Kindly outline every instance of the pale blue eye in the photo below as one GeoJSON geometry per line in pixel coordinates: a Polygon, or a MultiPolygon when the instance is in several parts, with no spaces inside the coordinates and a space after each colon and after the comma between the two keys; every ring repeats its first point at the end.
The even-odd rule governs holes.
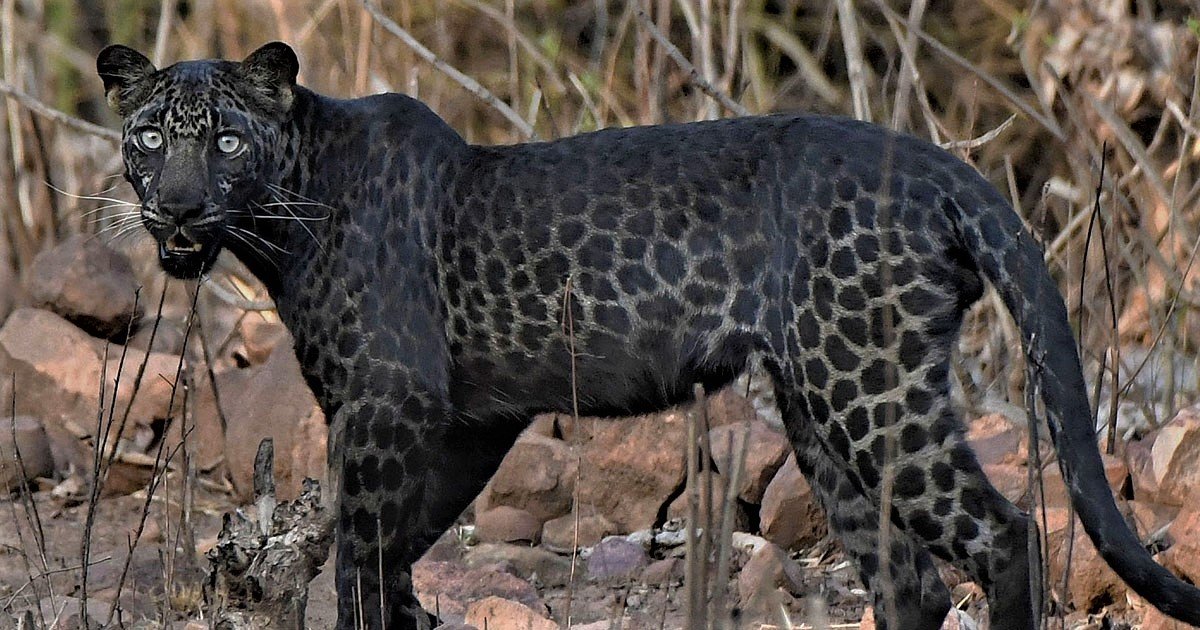
{"type": "Polygon", "coordinates": [[[148,150],[155,150],[161,147],[163,143],[163,139],[162,135],[159,131],[152,129],[146,129],[139,132],[138,139],[141,145],[148,150]]]}
{"type": "Polygon", "coordinates": [[[241,140],[237,135],[231,134],[221,134],[216,141],[216,145],[219,151],[225,154],[231,154],[237,151],[241,146],[241,140]]]}

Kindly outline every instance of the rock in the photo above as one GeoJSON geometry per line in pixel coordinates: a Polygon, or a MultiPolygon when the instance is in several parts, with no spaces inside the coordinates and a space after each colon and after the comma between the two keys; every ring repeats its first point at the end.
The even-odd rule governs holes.
{"type": "Polygon", "coordinates": [[[478,499],[476,505],[477,513],[502,505],[521,509],[532,515],[541,523],[568,513],[571,509],[578,459],[566,442],[535,433],[526,432],[515,443],[478,499]]]}
{"type": "Polygon", "coordinates": [[[30,416],[17,416],[15,417],[0,417],[0,494],[7,489],[15,489],[22,483],[40,476],[47,476],[53,472],[53,462],[48,438],[40,421],[30,416]],[[20,460],[16,459],[19,451],[20,460]]]}
{"type": "Polygon", "coordinates": [[[1150,470],[1158,490],[1155,501],[1169,505],[1182,505],[1194,489],[1200,487],[1200,468],[1194,464],[1200,460],[1200,408],[1191,407],[1181,410],[1174,418],[1156,432],[1151,453],[1150,470]]]}
{"type": "Polygon", "coordinates": [[[534,434],[549,438],[562,440],[562,437],[557,425],[555,414],[540,414],[535,416],[533,420],[527,428],[526,433],[534,434]]]}
{"type": "Polygon", "coordinates": [[[981,467],[992,484],[1005,498],[1024,509],[1028,509],[1028,500],[1029,476],[1028,467],[1023,464],[1004,461],[996,463],[986,464],[981,467]]]}
{"type": "MultiPolygon", "coordinates": [[[[697,526],[703,529],[706,523],[712,523],[713,529],[719,529],[723,520],[726,507],[725,500],[728,487],[728,478],[713,471],[710,476],[713,516],[710,520],[705,510],[704,490],[703,485],[698,489],[699,493],[697,507],[698,522],[697,526]]],[[[678,519],[685,523],[689,510],[689,496],[686,490],[675,498],[668,507],[667,514],[668,519],[678,519]]],[[[744,530],[750,525],[750,519],[742,505],[735,500],[729,507],[733,512],[733,525],[735,530],[744,530]]]]}
{"type": "Polygon", "coordinates": [[[666,558],[652,562],[642,571],[641,581],[647,585],[658,586],[664,586],[672,583],[680,584],[684,577],[684,562],[678,558],[666,558]]]}
{"type": "Polygon", "coordinates": [[[469,568],[462,564],[451,562],[431,562],[422,560],[413,565],[413,580],[414,590],[423,608],[439,615],[443,622],[463,622],[469,604],[493,595],[505,599],[516,601],[534,610],[544,610],[545,606],[532,585],[516,576],[492,567],[469,568]]]}
{"type": "Polygon", "coordinates": [[[746,503],[759,504],[766,487],[787,458],[790,448],[786,438],[760,421],[755,420],[732,423],[714,428],[709,433],[713,459],[717,468],[727,479],[731,474],[727,467],[739,454],[744,438],[747,442],[745,448],[746,457],[737,490],[737,496],[746,503]]]}
{"type": "Polygon", "coordinates": [[[477,514],[475,535],[482,541],[514,543],[523,542],[530,544],[537,544],[540,539],[542,528],[542,523],[530,513],[524,510],[505,505],[499,505],[484,512],[477,514]]]}
{"type": "Polygon", "coordinates": [[[9,262],[10,258],[7,246],[0,242],[0,324],[2,324],[8,315],[13,309],[21,296],[22,290],[15,272],[9,262]]]}
{"type": "Polygon", "coordinates": [[[283,501],[295,498],[305,477],[323,480],[326,476],[326,446],[328,431],[324,416],[301,375],[299,364],[290,346],[278,346],[264,365],[218,374],[222,405],[228,424],[225,439],[226,462],[236,492],[243,502],[252,498],[253,465],[259,442],[266,437],[274,438],[275,470],[278,497],[283,501]]]}
{"type": "Polygon", "coordinates": [[[559,625],[541,613],[522,603],[494,596],[490,596],[470,604],[466,612],[465,623],[490,630],[559,630],[559,625]]]}
{"type": "Polygon", "coordinates": [[[588,578],[595,580],[603,581],[629,578],[638,574],[649,562],[646,552],[641,545],[631,542],[621,537],[609,537],[593,547],[587,559],[588,578]]]}
{"type": "Polygon", "coordinates": [[[743,396],[745,389],[739,390],[733,384],[708,395],[706,400],[709,429],[746,422],[753,422],[768,429],[756,411],[752,400],[743,396]]]}
{"type": "MultiPolygon", "coordinates": [[[[121,437],[121,450],[135,455],[147,453],[162,432],[162,421],[177,417],[182,411],[183,394],[178,390],[172,403],[171,383],[175,381],[178,357],[145,353],[128,347],[110,346],[105,361],[105,342],[90,336],[58,315],[44,310],[22,308],[14,312],[0,329],[0,374],[16,375],[16,413],[40,418],[49,438],[56,468],[62,470],[74,465],[79,470],[91,469],[92,450],[80,440],[89,440],[96,429],[98,411],[104,409],[103,423],[110,433],[110,444],[115,443],[119,428],[128,408],[128,419],[121,437]],[[138,383],[136,375],[144,362],[143,379],[138,383]],[[105,379],[103,400],[100,395],[102,373],[105,379]],[[120,386],[113,402],[113,389],[119,378],[120,386]]],[[[127,491],[141,487],[149,473],[147,466],[120,458],[121,466],[130,465],[129,471],[112,470],[105,491],[127,491]],[[121,488],[126,471],[133,488],[121,488]]]]}
{"type": "Polygon", "coordinates": [[[825,536],[827,532],[826,518],[810,486],[798,468],[794,455],[790,455],[765,490],[760,511],[760,529],[763,537],[785,549],[797,548],[813,544],[825,536]]]}
{"type": "MultiPolygon", "coordinates": [[[[1055,590],[1060,589],[1069,552],[1070,563],[1069,600],[1076,610],[1094,610],[1108,602],[1125,601],[1128,589],[1099,555],[1080,523],[1076,518],[1073,541],[1067,537],[1070,513],[1066,507],[1050,507],[1045,509],[1046,535],[1050,583],[1055,590]]],[[[1043,522],[1039,516],[1036,521],[1040,527],[1043,522]]]]}
{"type": "Polygon", "coordinates": [[[620,533],[652,528],[664,503],[683,483],[686,470],[684,451],[688,421],[684,412],[677,410],[664,413],[623,420],[598,421],[594,425],[592,436],[583,447],[583,460],[579,476],[578,500],[581,505],[592,506],[616,525],[620,533]]]}
{"type": "Polygon", "coordinates": [[[238,329],[241,342],[240,346],[233,350],[234,359],[245,366],[260,365],[265,364],[276,348],[282,346],[293,348],[293,341],[290,334],[282,323],[251,312],[243,319],[238,329]]]}
{"type": "MultiPolygon", "coordinates": [[[[1070,500],[1060,467],[1056,465],[1050,465],[1044,469],[1042,479],[1045,505],[1053,507],[1064,507],[1068,505],[1070,500]]],[[[1129,477],[1129,468],[1122,458],[1112,455],[1101,453],[1102,461],[1109,486],[1115,492],[1120,490],[1129,477]]]]}
{"type": "Polygon", "coordinates": [[[133,336],[128,339],[125,345],[144,351],[149,351],[171,355],[178,355],[183,352],[185,345],[186,319],[177,319],[164,316],[157,321],[157,329],[153,320],[146,322],[137,329],[133,336]]]}
{"type": "Polygon", "coordinates": [[[558,553],[569,553],[576,547],[580,548],[593,546],[606,537],[617,533],[617,528],[614,524],[601,514],[591,514],[580,516],[578,520],[578,538],[576,538],[576,515],[572,513],[548,521],[543,525],[541,542],[544,547],[558,553]]]}
{"type": "Polygon", "coordinates": [[[992,413],[971,420],[967,427],[967,439],[979,462],[983,466],[1006,464],[1023,466],[1027,462],[1028,448],[1028,433],[1003,415],[992,413]]]}
{"type": "Polygon", "coordinates": [[[470,548],[467,552],[464,559],[468,567],[477,568],[493,565],[532,582],[537,582],[546,587],[555,587],[565,585],[570,579],[571,560],[542,548],[508,544],[483,543],[470,548]]]}
{"type": "Polygon", "coordinates": [[[463,623],[454,622],[442,624],[436,627],[435,630],[481,630],[475,626],[463,623]]]}
{"type": "Polygon", "coordinates": [[[1164,553],[1164,564],[1193,584],[1200,582],[1200,486],[1193,491],[1183,508],[1170,525],[1169,534],[1174,544],[1164,553]]]}
{"type": "Polygon", "coordinates": [[[803,575],[798,565],[778,545],[770,544],[752,555],[739,574],[737,579],[739,600],[744,610],[757,612],[751,616],[764,617],[776,607],[780,597],[777,591],[781,589],[790,596],[804,593],[803,575]]]}
{"type": "Polygon", "coordinates": [[[1128,519],[1138,537],[1144,539],[1170,525],[1180,512],[1180,508],[1176,506],[1171,506],[1143,501],[1132,500],[1122,503],[1129,511],[1128,519]]]}
{"type": "MultiPolygon", "coordinates": [[[[186,435],[191,460],[201,472],[212,472],[225,462],[225,427],[217,404],[215,392],[206,367],[202,364],[194,367],[191,389],[189,393],[190,412],[182,417],[183,422],[173,422],[167,433],[168,446],[173,448],[186,435]]],[[[229,395],[223,389],[222,394],[229,395]]]]}
{"type": "Polygon", "coordinates": [[[27,272],[24,283],[31,303],[37,307],[52,310],[91,334],[100,338],[122,340],[141,317],[146,296],[135,307],[135,295],[139,287],[128,259],[91,235],[77,234],[38,254],[27,272]]]}

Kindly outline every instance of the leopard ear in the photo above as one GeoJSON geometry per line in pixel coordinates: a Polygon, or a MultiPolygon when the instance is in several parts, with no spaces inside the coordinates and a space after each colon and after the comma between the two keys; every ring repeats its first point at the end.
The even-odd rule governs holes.
{"type": "Polygon", "coordinates": [[[141,102],[145,79],[155,72],[156,68],[150,60],[136,50],[122,45],[110,45],[102,50],[97,57],[97,71],[103,83],[109,105],[121,116],[128,116],[141,102]]]}
{"type": "Polygon", "coordinates": [[[252,52],[241,64],[243,75],[261,93],[277,106],[282,114],[291,109],[299,66],[296,54],[291,47],[282,42],[271,42],[252,52]]]}

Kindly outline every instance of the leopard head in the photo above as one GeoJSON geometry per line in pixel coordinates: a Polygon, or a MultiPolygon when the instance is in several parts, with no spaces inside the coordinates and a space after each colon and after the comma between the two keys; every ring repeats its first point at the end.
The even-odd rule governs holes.
{"type": "Polygon", "coordinates": [[[210,60],[181,62],[160,70],[141,53],[119,44],[107,47],[98,55],[97,68],[110,105],[123,119],[122,151],[126,177],[141,200],[141,220],[157,242],[161,267],[174,277],[197,278],[211,267],[225,242],[237,237],[238,223],[253,218],[253,206],[268,196],[269,187],[280,180],[280,158],[287,153],[285,133],[293,112],[298,64],[294,51],[284,43],[274,42],[257,49],[241,62],[210,60]]]}

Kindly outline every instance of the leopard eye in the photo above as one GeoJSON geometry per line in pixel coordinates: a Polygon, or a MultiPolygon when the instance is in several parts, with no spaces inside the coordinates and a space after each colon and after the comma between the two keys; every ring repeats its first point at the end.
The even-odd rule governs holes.
{"type": "Polygon", "coordinates": [[[158,130],[152,129],[144,129],[139,132],[137,137],[139,142],[145,149],[153,151],[159,149],[163,143],[163,136],[158,130]]]}
{"type": "Polygon", "coordinates": [[[239,136],[230,133],[226,133],[217,137],[216,141],[216,145],[219,151],[227,155],[237,152],[242,147],[242,142],[239,136]]]}

